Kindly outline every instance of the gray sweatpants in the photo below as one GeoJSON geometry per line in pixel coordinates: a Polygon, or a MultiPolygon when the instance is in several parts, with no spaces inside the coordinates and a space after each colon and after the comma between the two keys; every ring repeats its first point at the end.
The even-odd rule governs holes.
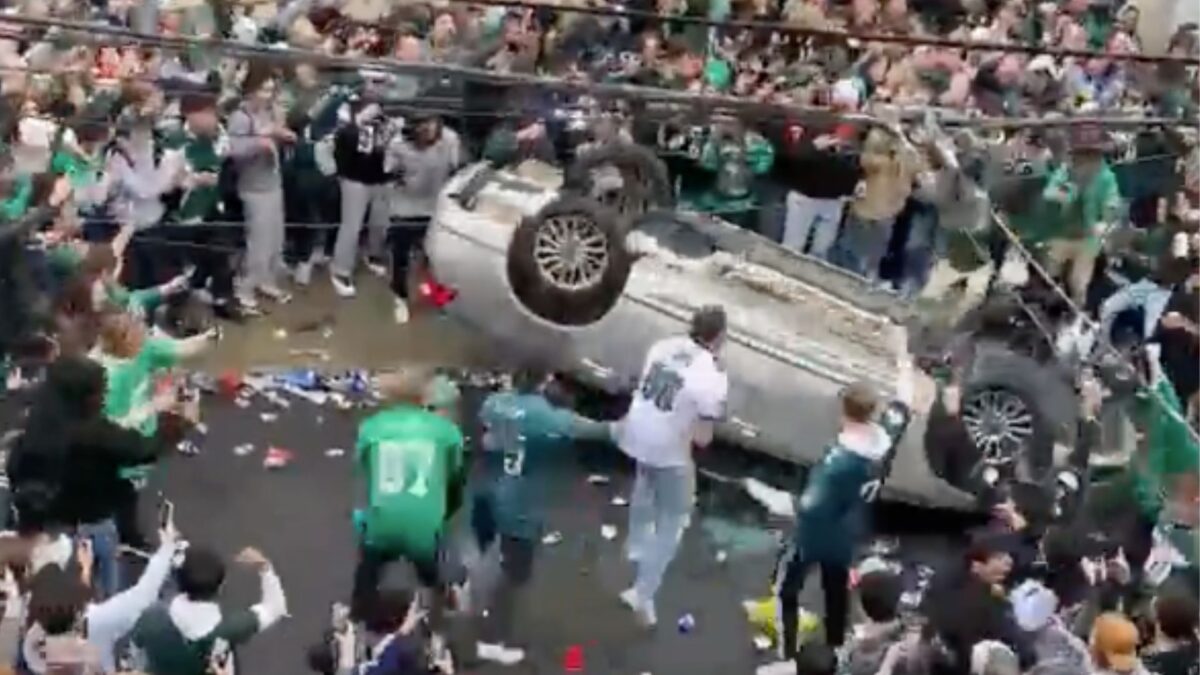
{"type": "Polygon", "coordinates": [[[341,198],[341,221],[337,234],[331,270],[337,274],[350,276],[355,268],[360,232],[369,207],[370,219],[368,234],[368,252],[376,257],[383,254],[390,218],[390,197],[392,186],[388,184],[369,185],[340,178],[341,198]]]}
{"type": "Polygon", "coordinates": [[[277,286],[277,276],[283,265],[283,252],[285,231],[283,194],[281,188],[262,192],[241,192],[240,196],[243,202],[247,235],[247,245],[245,265],[245,284],[247,288],[256,288],[264,286],[277,286]]]}

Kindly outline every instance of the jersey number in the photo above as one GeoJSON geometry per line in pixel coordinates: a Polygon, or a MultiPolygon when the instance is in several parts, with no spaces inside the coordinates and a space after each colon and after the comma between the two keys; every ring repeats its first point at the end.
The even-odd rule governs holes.
{"type": "Polygon", "coordinates": [[[420,497],[427,495],[429,491],[428,483],[434,460],[436,450],[434,442],[422,440],[411,440],[407,441],[386,441],[379,444],[377,453],[378,463],[376,490],[380,495],[391,495],[403,492],[413,496],[420,497]]]}
{"type": "Polygon", "coordinates": [[[656,362],[650,368],[640,388],[641,396],[654,404],[656,408],[665,412],[670,412],[674,407],[675,400],[683,385],[683,378],[675,371],[660,362],[656,362]]]}

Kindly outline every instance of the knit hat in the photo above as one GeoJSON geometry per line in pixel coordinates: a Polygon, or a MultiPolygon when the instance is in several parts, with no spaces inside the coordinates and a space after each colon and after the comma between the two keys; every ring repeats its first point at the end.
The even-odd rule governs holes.
{"type": "Polygon", "coordinates": [[[1093,655],[1100,658],[1108,669],[1120,673],[1132,673],[1137,669],[1138,663],[1137,649],[1139,642],[1138,630],[1132,622],[1120,613],[1108,612],[1099,616],[1092,625],[1091,646],[1093,655]]]}

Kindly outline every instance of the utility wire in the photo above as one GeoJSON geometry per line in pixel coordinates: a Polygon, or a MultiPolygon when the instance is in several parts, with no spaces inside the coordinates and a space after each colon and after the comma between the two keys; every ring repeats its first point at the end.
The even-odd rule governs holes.
{"type": "MultiPolygon", "coordinates": [[[[0,17],[0,22],[40,28],[55,28],[107,36],[116,44],[137,44],[179,50],[200,48],[250,58],[294,62],[308,62],[334,68],[418,76],[455,76],[465,79],[517,87],[543,88],[589,95],[596,98],[616,98],[680,103],[685,105],[723,107],[738,111],[775,111],[799,117],[837,120],[894,129],[894,124],[869,114],[841,114],[828,108],[750,101],[735,96],[693,93],[630,84],[577,82],[559,78],[513,73],[499,73],[484,69],[450,65],[328,55],[294,48],[242,44],[235,41],[161,36],[106,25],[5,15],[0,17]]],[[[1200,120],[1153,118],[1068,117],[1051,119],[1035,118],[986,118],[976,116],[943,114],[938,120],[942,125],[961,126],[986,126],[990,128],[1017,128],[1085,125],[1120,126],[1200,126],[1200,120]]],[[[928,109],[900,111],[900,121],[915,121],[925,119],[928,109]]]]}
{"type": "Polygon", "coordinates": [[[1142,54],[1138,53],[1110,54],[1102,51],[1066,49],[1016,43],[983,42],[935,37],[802,27],[780,23],[756,20],[718,20],[697,16],[674,15],[623,8],[584,6],[563,6],[525,0],[446,0],[451,4],[503,7],[632,19],[740,30],[749,30],[790,35],[867,43],[887,43],[911,46],[929,46],[964,50],[1031,54],[1086,59],[1102,59],[1151,63],[1176,63],[1193,66],[1200,65],[1200,58],[1184,56],[1142,54]]]}

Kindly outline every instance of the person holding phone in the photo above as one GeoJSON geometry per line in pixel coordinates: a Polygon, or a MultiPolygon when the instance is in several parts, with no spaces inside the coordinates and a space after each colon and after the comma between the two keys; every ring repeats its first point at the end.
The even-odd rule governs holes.
{"type": "MultiPolygon", "coordinates": [[[[115,647],[132,629],[141,616],[156,600],[171,570],[172,559],[182,549],[183,543],[171,522],[159,530],[159,547],[150,558],[142,575],[134,586],[99,603],[91,602],[92,589],[73,568],[56,565],[46,565],[30,580],[29,613],[31,624],[21,643],[24,660],[33,673],[55,673],[69,665],[87,665],[95,669],[81,672],[112,672],[116,665],[115,647]]],[[[81,560],[83,569],[91,566],[81,560]]]]}
{"type": "Polygon", "coordinates": [[[189,546],[175,575],[180,594],[168,600],[152,605],[137,620],[131,631],[132,659],[147,675],[210,675],[214,669],[228,671],[236,666],[236,648],[288,615],[286,597],[278,576],[269,560],[255,548],[247,547],[236,557],[235,561],[259,572],[262,599],[250,608],[227,611],[217,602],[225,576],[225,564],[215,551],[201,546],[189,546]]]}

